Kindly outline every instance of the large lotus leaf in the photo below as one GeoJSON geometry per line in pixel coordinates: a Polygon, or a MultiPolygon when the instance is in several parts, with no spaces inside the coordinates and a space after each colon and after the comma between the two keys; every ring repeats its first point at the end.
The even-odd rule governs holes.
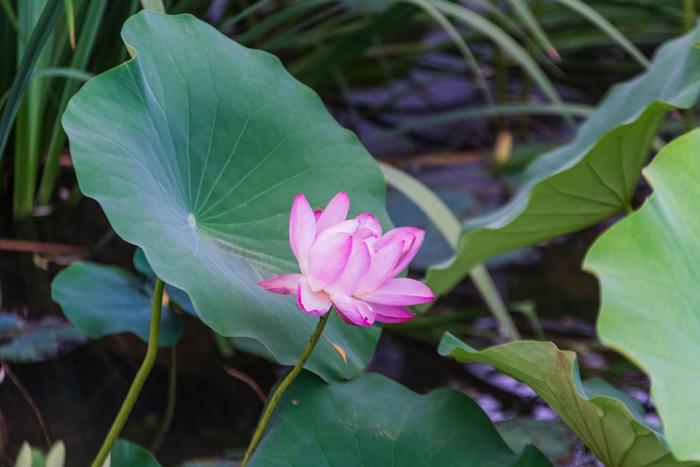
{"type": "Polygon", "coordinates": [[[251,467],[313,466],[354,467],[363,465],[375,467],[404,466],[447,467],[542,467],[551,465],[537,449],[530,447],[519,456],[515,455],[502,439],[485,413],[465,394],[449,389],[439,389],[427,395],[419,395],[380,375],[366,373],[349,382],[327,385],[311,374],[303,373],[283,396],[269,429],[250,463],[251,467]]]}
{"type": "MultiPolygon", "coordinates": [[[[187,292],[202,320],[221,335],[257,339],[279,363],[290,364],[298,359],[318,320],[299,311],[292,298],[266,293],[256,283],[271,275],[299,270],[288,245],[288,214],[294,195],[303,191],[314,207],[322,207],[338,190],[350,193],[354,214],[370,210],[389,225],[384,206],[385,185],[377,165],[352,133],[338,126],[315,93],[291,77],[274,56],[237,45],[205,23],[189,15],[171,16],[144,11],[128,19],[121,33],[134,59],[93,79],[73,97],[63,118],[81,191],[99,201],[116,232],[127,241],[141,247],[154,271],[168,283],[187,292]]],[[[377,342],[379,330],[350,327],[334,315],[307,367],[327,379],[352,377],[366,365],[377,342]],[[348,363],[335,350],[334,343],[344,348],[348,363]]]]}
{"type": "Polygon", "coordinates": [[[628,407],[624,401],[612,396],[613,392],[609,390],[601,391],[599,382],[593,389],[585,388],[581,381],[575,352],[559,350],[552,342],[520,341],[477,351],[447,332],[440,344],[439,351],[441,355],[453,358],[460,362],[479,362],[491,365],[498,370],[530,386],[561,418],[594,454],[608,467],[665,467],[698,465],[676,461],[665,445],[663,435],[639,418],[637,411],[628,407]]]}
{"type": "Polygon", "coordinates": [[[22,363],[27,362],[41,362],[53,359],[81,344],[88,340],[82,332],[66,320],[51,316],[46,316],[36,320],[27,320],[13,313],[0,311],[0,360],[22,363]]]}
{"type": "Polygon", "coordinates": [[[700,460],[700,404],[698,394],[700,383],[700,220],[697,213],[700,202],[700,130],[696,130],[677,139],[665,147],[643,174],[655,190],[643,207],[616,224],[596,241],[585,260],[585,269],[594,273],[600,281],[602,300],[597,327],[601,342],[627,355],[650,375],[652,396],[664,425],[669,444],[677,458],[700,460]]]}
{"type": "Polygon", "coordinates": [[[504,207],[484,217],[466,223],[455,258],[428,271],[426,281],[437,294],[445,293],[462,280],[472,268],[491,257],[584,228],[625,209],[634,192],[643,165],[647,158],[659,124],[666,112],[672,108],[688,108],[694,104],[700,91],[700,51],[692,44],[700,38],[700,27],[692,33],[662,46],[647,71],[638,77],[613,88],[596,110],[581,127],[572,142],[542,156],[526,169],[524,185],[519,193],[504,207]]]}
{"type": "MultiPolygon", "coordinates": [[[[67,318],[84,333],[93,339],[124,332],[131,332],[147,343],[149,335],[154,284],[144,277],[139,277],[122,268],[85,262],[75,262],[58,274],[52,283],[52,299],[60,305],[67,318]]],[[[173,346],[182,335],[182,321],[170,311],[169,306],[164,304],[161,319],[159,342],[160,346],[173,346]]]]}
{"type": "Polygon", "coordinates": [[[160,465],[149,451],[133,443],[120,439],[115,442],[110,454],[110,467],[160,467],[160,465]]]}

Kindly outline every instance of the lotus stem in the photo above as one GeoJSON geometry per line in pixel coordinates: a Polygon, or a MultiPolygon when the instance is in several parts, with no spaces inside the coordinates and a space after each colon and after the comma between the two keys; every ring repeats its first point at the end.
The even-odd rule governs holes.
{"type": "Polygon", "coordinates": [[[150,328],[146,355],[138,371],[123,403],[99,451],[90,467],[102,467],[105,461],[109,455],[113,446],[127,421],[132,410],[155,362],[158,350],[159,334],[164,286],[164,282],[159,278],[157,278],[153,295],[150,328]]]}
{"type": "Polygon", "coordinates": [[[314,332],[301,357],[294,366],[284,378],[269,398],[258,423],[243,460],[241,466],[246,467],[260,442],[271,417],[279,401],[286,390],[299,374],[310,357],[312,352],[320,338],[330,315],[330,309],[326,314],[321,317],[314,332]]]}

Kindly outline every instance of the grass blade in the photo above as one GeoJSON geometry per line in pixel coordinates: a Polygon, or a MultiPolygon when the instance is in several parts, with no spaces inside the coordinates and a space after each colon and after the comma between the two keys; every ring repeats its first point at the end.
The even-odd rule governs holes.
{"type": "Polygon", "coordinates": [[[161,13],[165,13],[165,8],[162,0],[141,0],[141,2],[143,9],[151,10],[156,11],[161,13]]]}
{"type": "MultiPolygon", "coordinates": [[[[546,75],[523,47],[514,40],[500,28],[482,16],[462,6],[443,0],[434,0],[433,5],[447,15],[451,16],[476,30],[496,43],[506,53],[522,67],[554,104],[564,105],[553,85],[546,75]]],[[[573,122],[568,115],[567,119],[573,127],[573,122]]]]}
{"type": "MultiPolygon", "coordinates": [[[[47,82],[40,80],[33,80],[28,83],[16,116],[14,147],[13,202],[13,218],[20,220],[31,215],[32,211],[41,152],[44,148],[44,140],[41,136],[48,95],[47,82]]],[[[59,18],[60,4],[58,0],[53,4],[44,0],[29,0],[18,4],[18,56],[20,69],[26,54],[32,55],[34,51],[30,48],[32,35],[42,28],[41,19],[48,8],[53,5],[57,10],[56,18],[59,18]]],[[[49,46],[52,40],[50,37],[40,49],[32,71],[46,67],[51,63],[53,48],[49,46]]],[[[53,27],[47,31],[42,31],[52,37],[55,28],[53,27]]]]}
{"type": "Polygon", "coordinates": [[[93,76],[81,70],[86,67],[94,45],[96,36],[103,17],[106,6],[106,0],[90,0],[78,45],[71,61],[71,67],[67,69],[52,68],[40,71],[43,74],[50,73],[56,76],[59,71],[67,72],[64,76],[74,80],[67,83],[63,89],[57,110],[58,117],[53,125],[46,160],[37,195],[37,203],[46,205],[52,197],[59,168],[59,158],[65,143],[65,134],[61,126],[60,117],[65,109],[70,98],[77,90],[81,81],[93,76]]]}
{"type": "Polygon", "coordinates": [[[9,21],[16,31],[18,29],[17,18],[11,3],[10,0],[0,0],[0,5],[5,13],[9,21]]]}
{"type": "MultiPolygon", "coordinates": [[[[329,82],[333,68],[342,69],[347,66],[353,66],[355,61],[364,56],[367,48],[371,46],[376,35],[388,35],[404,29],[412,20],[415,13],[421,11],[410,5],[397,3],[387,10],[369,16],[367,24],[359,29],[344,35],[337,41],[331,43],[322,50],[311,51],[290,64],[290,72],[307,84],[317,89],[329,82]]],[[[314,45],[318,43],[318,38],[314,37],[314,45]]]]}
{"type": "MultiPolygon", "coordinates": [[[[36,176],[39,164],[43,141],[41,137],[43,119],[46,108],[47,87],[48,83],[44,81],[32,80],[28,85],[16,118],[14,144],[15,155],[13,181],[13,214],[15,219],[22,219],[31,214],[33,203],[33,194],[36,184],[36,176]]],[[[29,0],[18,5],[18,59],[20,60],[26,50],[28,40],[32,32],[37,25],[42,11],[46,4],[45,0],[29,0]]],[[[50,65],[55,37],[53,34],[47,44],[42,50],[34,66],[34,70],[39,70],[50,65]]]]}
{"type": "Polygon", "coordinates": [[[242,20],[264,8],[275,0],[260,0],[256,2],[245,8],[231,18],[227,19],[219,26],[219,30],[225,32],[242,20]]]}
{"type": "Polygon", "coordinates": [[[297,18],[306,14],[310,10],[334,2],[331,0],[301,0],[268,16],[263,20],[239,36],[237,40],[244,44],[250,44],[257,40],[277,27],[289,22],[302,21],[297,18]]]}
{"type": "Polygon", "coordinates": [[[560,61],[561,58],[558,52],[549,39],[535,17],[533,13],[523,0],[509,0],[511,7],[517,16],[527,27],[533,35],[534,39],[539,43],[549,57],[556,62],[560,61]]]}
{"type": "Polygon", "coordinates": [[[76,40],[75,17],[75,13],[74,9],[73,0],[64,0],[65,12],[71,47],[74,51],[76,47],[76,40]]]}
{"type": "MultiPolygon", "coordinates": [[[[345,8],[342,4],[337,4],[321,10],[318,12],[309,16],[309,17],[296,22],[287,29],[274,36],[269,40],[261,44],[260,48],[270,52],[283,49],[288,47],[292,48],[296,45],[301,43],[300,39],[310,33],[314,26],[318,26],[323,27],[327,21],[336,16],[336,13],[344,12],[345,8]]],[[[346,14],[346,20],[348,15],[346,14]]]]}
{"type": "MultiPolygon", "coordinates": [[[[527,34],[522,29],[518,23],[501,9],[498,5],[491,2],[491,0],[470,0],[470,4],[481,9],[493,22],[509,33],[512,37],[516,38],[525,46],[526,50],[533,50],[538,52],[542,48],[546,51],[546,47],[539,47],[537,43],[527,34]]],[[[554,64],[551,57],[545,53],[542,57],[543,66],[555,72],[561,72],[554,64]]]]}
{"type": "Polygon", "coordinates": [[[607,35],[629,54],[636,61],[643,67],[648,68],[650,64],[649,60],[643,55],[641,51],[604,17],[595,10],[580,0],[556,0],[561,4],[571,9],[589,21],[596,26],[607,35]]]}
{"type": "Polygon", "coordinates": [[[422,128],[449,123],[460,120],[477,119],[496,117],[504,117],[518,115],[541,115],[587,117],[596,108],[582,104],[498,104],[476,107],[471,107],[453,110],[421,118],[412,119],[409,123],[401,124],[383,134],[386,135],[395,135],[422,128]]]}
{"type": "Polygon", "coordinates": [[[492,103],[493,99],[480,66],[470,49],[459,32],[445,16],[441,11],[434,7],[432,3],[428,0],[403,0],[407,3],[410,3],[422,9],[437,22],[450,37],[464,57],[468,67],[472,70],[476,80],[476,84],[483,94],[488,103],[492,103]]]}
{"type": "Polygon", "coordinates": [[[87,72],[81,69],[68,67],[52,67],[39,70],[33,75],[32,79],[57,78],[62,78],[84,82],[94,77],[94,73],[87,72]]]}
{"type": "Polygon", "coordinates": [[[3,157],[6,144],[23,97],[30,80],[34,66],[45,44],[59,19],[61,8],[60,0],[48,0],[48,1],[36,26],[33,31],[18,68],[17,74],[9,91],[6,105],[0,118],[0,164],[3,157]]]}

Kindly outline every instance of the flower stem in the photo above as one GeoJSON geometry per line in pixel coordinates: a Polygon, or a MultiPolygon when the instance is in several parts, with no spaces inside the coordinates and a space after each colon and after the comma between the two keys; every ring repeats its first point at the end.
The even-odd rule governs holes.
{"type": "Polygon", "coordinates": [[[157,278],[153,295],[151,318],[148,344],[146,355],[138,371],[123,403],[99,451],[91,465],[93,467],[102,467],[111,450],[126,422],[146,380],[155,362],[158,350],[160,321],[161,317],[164,282],[159,278],[157,278]]]}
{"type": "Polygon", "coordinates": [[[294,366],[284,378],[269,398],[258,423],[241,465],[242,467],[246,467],[260,442],[271,417],[282,395],[291,384],[304,367],[322,334],[324,328],[331,313],[330,311],[321,317],[314,332],[301,357],[294,366]]]}

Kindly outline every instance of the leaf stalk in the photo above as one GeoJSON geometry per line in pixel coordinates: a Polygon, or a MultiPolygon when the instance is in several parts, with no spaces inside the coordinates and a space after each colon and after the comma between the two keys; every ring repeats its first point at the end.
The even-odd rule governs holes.
{"type": "Polygon", "coordinates": [[[138,371],[123,403],[99,451],[90,467],[102,467],[105,461],[109,455],[114,444],[118,438],[134,406],[155,362],[158,350],[159,335],[161,318],[164,283],[160,278],[157,278],[153,295],[151,318],[149,336],[146,355],[138,371]]]}

